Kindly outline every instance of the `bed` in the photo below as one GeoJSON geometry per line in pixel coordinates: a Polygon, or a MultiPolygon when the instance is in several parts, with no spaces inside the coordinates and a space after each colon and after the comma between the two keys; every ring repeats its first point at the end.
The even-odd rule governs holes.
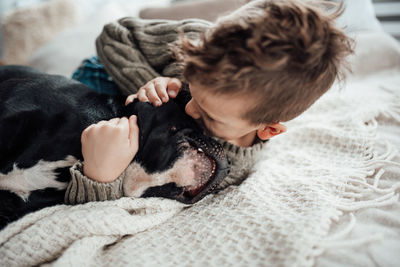
{"type": "MultiPolygon", "coordinates": [[[[347,26],[347,31],[355,40],[355,53],[349,60],[353,69],[345,83],[337,83],[305,113],[287,124],[288,132],[271,140],[247,179],[240,186],[231,186],[215,195],[210,195],[195,205],[189,206],[170,200],[154,198],[146,199],[123,198],[118,200],[73,206],[59,205],[30,214],[0,231],[0,266],[28,266],[32,265],[55,266],[189,266],[397,266],[400,261],[400,159],[399,155],[400,141],[400,43],[383,31],[374,16],[370,1],[351,1],[339,22],[347,26]],[[364,18],[354,17],[354,10],[364,18]]],[[[108,2],[87,19],[78,19],[74,26],[66,28],[53,39],[34,51],[24,62],[47,72],[70,76],[82,59],[95,53],[93,41],[105,23],[126,15],[138,15],[142,6],[122,1],[108,2]]],[[[146,17],[159,16],[160,9],[151,9],[141,14],[146,17]]]]}

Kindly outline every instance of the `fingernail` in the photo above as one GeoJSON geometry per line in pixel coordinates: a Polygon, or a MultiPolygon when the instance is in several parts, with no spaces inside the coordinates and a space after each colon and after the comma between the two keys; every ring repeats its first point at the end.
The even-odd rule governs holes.
{"type": "Polygon", "coordinates": [[[176,96],[176,92],[174,91],[170,91],[168,92],[171,97],[175,97],[176,96]]]}
{"type": "Polygon", "coordinates": [[[157,106],[161,105],[161,102],[157,100],[155,103],[156,107],[157,106]]]}
{"type": "Polygon", "coordinates": [[[166,97],[162,97],[162,101],[165,102],[169,101],[168,100],[168,98],[166,97]]]}

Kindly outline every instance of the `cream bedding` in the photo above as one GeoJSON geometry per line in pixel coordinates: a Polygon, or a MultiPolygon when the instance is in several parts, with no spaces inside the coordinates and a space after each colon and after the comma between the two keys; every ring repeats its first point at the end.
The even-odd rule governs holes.
{"type": "MultiPolygon", "coordinates": [[[[324,246],[324,252],[321,256],[317,257],[315,266],[398,266],[400,261],[400,203],[398,199],[391,204],[383,206],[371,203],[371,206],[345,212],[338,221],[334,221],[328,235],[337,236],[337,240],[324,246]]],[[[372,94],[380,91],[382,95],[388,90],[387,83],[400,84],[400,44],[385,34],[378,32],[360,32],[354,36],[357,41],[356,55],[352,58],[353,72],[346,88],[351,98],[357,98],[361,95],[372,94]],[[375,83],[375,89],[369,86],[375,83]]],[[[393,156],[392,163],[386,162],[374,172],[374,174],[367,178],[368,183],[374,185],[378,180],[383,188],[392,188],[395,195],[399,193],[400,171],[400,159],[399,155],[400,147],[400,117],[396,116],[392,117],[383,111],[376,119],[376,132],[377,144],[375,148],[378,153],[391,152],[393,156]]]]}
{"type": "MultiPolygon", "coordinates": [[[[272,139],[250,177],[241,186],[231,187],[192,206],[185,206],[174,201],[159,199],[135,199],[125,198],[115,201],[92,203],[72,207],[61,205],[36,212],[12,224],[0,233],[0,265],[105,266],[146,265],[188,266],[221,265],[246,266],[394,266],[400,261],[400,207],[398,196],[400,189],[399,147],[400,141],[400,47],[392,38],[383,33],[357,33],[357,53],[352,59],[354,72],[340,91],[336,86],[303,115],[288,124],[289,133],[272,139]]],[[[47,65],[53,72],[57,72],[57,65],[47,65]]]]}

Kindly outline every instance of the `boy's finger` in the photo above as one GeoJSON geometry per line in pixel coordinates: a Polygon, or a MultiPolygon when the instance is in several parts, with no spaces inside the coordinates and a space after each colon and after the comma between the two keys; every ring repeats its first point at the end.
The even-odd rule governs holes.
{"type": "Polygon", "coordinates": [[[146,88],[146,95],[149,100],[152,104],[156,106],[160,106],[162,103],[157,94],[153,83],[149,83],[147,87],[146,88]]]}
{"type": "Polygon", "coordinates": [[[120,118],[112,118],[114,119],[110,119],[109,122],[110,124],[114,124],[115,125],[119,122],[120,118]]]}
{"type": "Polygon", "coordinates": [[[129,119],[129,129],[130,127],[129,136],[130,144],[131,146],[134,145],[136,149],[137,147],[138,138],[137,137],[139,133],[139,128],[137,124],[137,116],[133,115],[131,115],[129,119]]]}
{"type": "Polygon", "coordinates": [[[118,118],[118,123],[117,121],[116,125],[121,126],[127,126],[128,122],[128,119],[125,117],[121,117],[123,118],[118,118]]]}
{"type": "Polygon", "coordinates": [[[106,124],[108,122],[104,120],[102,120],[98,122],[94,125],[99,126],[101,126],[106,124]]]}
{"type": "Polygon", "coordinates": [[[149,100],[146,94],[146,90],[144,88],[140,88],[137,94],[137,98],[138,98],[140,102],[149,102],[149,100]]]}
{"type": "Polygon", "coordinates": [[[89,131],[93,128],[95,124],[92,124],[90,125],[82,131],[81,138],[81,142],[86,138],[89,131]]]}
{"type": "Polygon", "coordinates": [[[168,95],[173,98],[175,98],[180,90],[181,86],[182,85],[180,80],[175,78],[171,78],[168,83],[167,88],[168,95]]]}
{"type": "Polygon", "coordinates": [[[154,82],[154,86],[157,94],[158,96],[162,101],[163,102],[168,102],[169,98],[168,99],[167,88],[167,80],[163,79],[156,79],[154,82]]]}
{"type": "Polygon", "coordinates": [[[129,120],[125,117],[123,117],[118,121],[117,126],[119,128],[124,132],[125,132],[125,130],[129,138],[129,132],[126,131],[130,131],[129,130],[129,120]]]}
{"type": "Polygon", "coordinates": [[[132,94],[130,95],[126,98],[125,105],[127,105],[132,102],[137,98],[137,94],[132,94]]]}

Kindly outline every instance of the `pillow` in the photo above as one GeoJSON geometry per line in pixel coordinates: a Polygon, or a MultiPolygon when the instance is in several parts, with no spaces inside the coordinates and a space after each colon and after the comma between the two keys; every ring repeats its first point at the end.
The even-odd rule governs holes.
{"type": "Polygon", "coordinates": [[[78,22],[81,18],[78,7],[73,0],[54,0],[14,10],[5,15],[1,22],[2,42],[2,60],[8,64],[25,64],[30,54],[43,44],[52,39],[56,33],[60,32],[64,29],[78,22]]]}
{"type": "Polygon", "coordinates": [[[400,44],[391,36],[385,32],[369,31],[362,31],[351,35],[355,41],[355,53],[349,56],[349,62],[351,65],[352,72],[351,77],[357,77],[361,78],[376,73],[386,71],[400,70],[400,44]]]}
{"type": "MultiPolygon", "coordinates": [[[[337,21],[339,26],[345,28],[347,32],[353,32],[366,30],[373,31],[383,31],[380,23],[376,17],[373,5],[372,0],[343,0],[345,8],[344,13],[339,17],[337,21]]],[[[340,0],[336,0],[335,2],[341,1],[340,0]]]]}

